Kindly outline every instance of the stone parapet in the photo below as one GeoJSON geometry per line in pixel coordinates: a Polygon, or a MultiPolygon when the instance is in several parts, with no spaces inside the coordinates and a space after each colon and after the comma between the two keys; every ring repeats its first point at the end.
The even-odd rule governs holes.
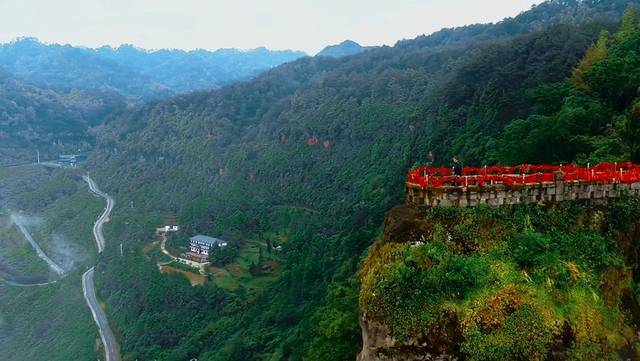
{"type": "Polygon", "coordinates": [[[508,186],[503,184],[458,186],[425,187],[407,182],[406,187],[406,203],[424,206],[472,207],[482,204],[494,207],[526,203],[543,202],[551,203],[572,200],[583,200],[598,204],[605,204],[608,199],[617,198],[627,194],[633,196],[640,196],[640,183],[602,183],[579,181],[564,181],[560,176],[556,181],[530,184],[516,184],[508,186]]]}

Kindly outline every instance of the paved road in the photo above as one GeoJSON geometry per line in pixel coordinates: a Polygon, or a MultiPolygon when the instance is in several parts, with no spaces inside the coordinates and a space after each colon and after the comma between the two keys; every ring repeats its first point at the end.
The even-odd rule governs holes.
{"type": "Polygon", "coordinates": [[[98,326],[101,339],[105,349],[105,361],[119,361],[120,359],[116,344],[115,338],[109,324],[105,314],[97,302],[93,279],[94,273],[94,268],[92,267],[82,275],[83,294],[90,308],[93,318],[98,326]]]}
{"type": "Polygon", "coordinates": [[[109,221],[109,216],[115,204],[115,202],[113,198],[100,190],[92,179],[88,176],[83,176],[83,178],[88,184],[91,192],[97,195],[106,199],[107,204],[103,212],[95,223],[93,229],[94,238],[95,238],[99,254],[104,250],[105,239],[104,241],[103,224],[109,221]]]}
{"type": "Polygon", "coordinates": [[[64,274],[64,270],[58,265],[50,258],[46,254],[41,248],[38,244],[33,238],[24,225],[20,216],[13,214],[12,213],[11,218],[12,222],[17,225],[21,232],[37,253],[37,256],[43,260],[48,264],[51,269],[61,276],[64,274]]]}
{"type": "MultiPolygon", "coordinates": [[[[116,341],[107,319],[106,315],[97,302],[93,279],[94,271],[93,267],[84,273],[82,277],[83,293],[86,301],[91,310],[94,319],[99,329],[100,336],[105,349],[105,361],[120,361],[120,356],[117,347],[116,341]]],[[[88,176],[83,176],[83,178],[88,184],[91,192],[106,199],[107,203],[104,211],[96,221],[93,228],[93,233],[98,249],[99,254],[103,251],[105,242],[103,231],[103,224],[109,221],[109,216],[114,206],[115,202],[113,198],[100,190],[92,179],[88,176]]]]}
{"type": "MultiPolygon", "coordinates": [[[[91,311],[93,317],[98,327],[100,336],[105,349],[105,361],[121,361],[115,338],[107,320],[106,315],[99,305],[97,301],[93,278],[94,274],[94,266],[82,275],[82,284],[84,297],[91,311]]],[[[91,192],[106,199],[107,204],[103,212],[96,221],[93,228],[93,233],[98,249],[99,254],[103,251],[105,242],[103,231],[103,224],[109,221],[109,216],[115,204],[115,202],[113,198],[100,190],[92,179],[88,176],[82,177],[88,184],[91,192]]],[[[19,217],[15,217],[13,221],[17,224],[21,231],[36,250],[39,256],[45,260],[56,272],[62,275],[64,271],[51,260],[46,255],[40,248],[20,221],[19,217]]],[[[59,280],[45,283],[23,284],[5,280],[8,284],[16,286],[43,286],[53,284],[59,280]]]]}

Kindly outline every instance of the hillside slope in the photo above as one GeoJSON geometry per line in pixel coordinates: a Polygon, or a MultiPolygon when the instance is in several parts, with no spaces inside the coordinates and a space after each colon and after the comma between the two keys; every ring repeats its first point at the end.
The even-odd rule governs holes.
{"type": "MultiPolygon", "coordinates": [[[[6,280],[21,283],[43,282],[59,278],[58,274],[43,278],[33,267],[33,259],[39,260],[30,245],[24,252],[14,253],[10,244],[3,242],[0,263],[0,270],[6,270],[7,263],[16,262],[32,266],[28,268],[13,269],[13,272],[0,272],[0,330],[0,352],[2,360],[11,361],[31,360],[36,361],[94,360],[105,353],[96,348],[96,341],[99,337],[98,332],[82,294],[81,275],[88,266],[92,265],[96,256],[96,251],[92,236],[92,227],[103,206],[102,202],[89,193],[77,170],[48,168],[40,166],[25,166],[16,168],[0,170],[0,212],[4,218],[12,212],[20,212],[28,222],[29,231],[42,249],[67,272],[59,282],[45,286],[23,287],[6,284],[6,280]]],[[[7,234],[0,234],[5,242],[7,234]]],[[[51,269],[45,264],[45,270],[51,269]]]]}
{"type": "Polygon", "coordinates": [[[113,113],[126,108],[127,104],[123,97],[115,93],[92,91],[57,92],[53,90],[39,87],[17,79],[5,73],[0,72],[0,143],[1,165],[29,160],[35,162],[37,149],[41,152],[41,160],[56,158],[59,153],[69,152],[86,151],[96,142],[94,136],[89,129],[101,123],[113,113]]]}
{"type": "MultiPolygon", "coordinates": [[[[98,285],[111,310],[116,329],[121,329],[123,351],[133,358],[159,358],[177,360],[194,357],[212,360],[263,359],[353,360],[359,348],[357,279],[359,259],[379,230],[383,212],[401,200],[404,175],[410,166],[424,162],[432,150],[436,163],[445,164],[452,153],[459,152],[471,163],[506,160],[496,145],[511,140],[504,131],[514,120],[540,114],[578,114],[571,80],[573,70],[603,30],[615,31],[617,25],[600,19],[619,20],[624,9],[635,1],[550,1],[503,23],[449,30],[341,59],[307,58],[280,66],[253,80],[216,91],[180,96],[114,120],[100,135],[100,154],[94,158],[94,173],[125,205],[133,201],[136,208],[119,209],[121,219],[112,236],[124,239],[131,255],[119,258],[117,249],[107,249],[101,262],[98,285]],[[253,238],[282,244],[283,273],[279,280],[261,292],[227,292],[208,286],[191,289],[188,282],[162,276],[137,251],[152,238],[154,223],[166,212],[175,212],[186,233],[205,233],[231,239],[253,238]],[[196,321],[183,324],[185,317],[196,321]],[[178,295],[166,300],[165,294],[178,295]]],[[[562,118],[561,129],[571,141],[575,133],[590,141],[588,148],[573,148],[550,159],[568,160],[607,157],[618,159],[630,156],[628,150],[602,147],[621,133],[594,118],[562,118]],[[581,133],[575,128],[581,119],[589,121],[588,132],[581,133]]],[[[611,47],[640,38],[637,22],[627,18],[631,36],[612,37],[611,47]]],[[[633,102],[625,92],[624,105],[607,111],[608,120],[625,118],[633,102]]],[[[634,71],[609,87],[639,88],[634,71]]],[[[633,60],[638,48],[624,45],[622,54],[633,60]]],[[[585,96],[607,103],[606,93],[589,93],[585,96]]],[[[608,72],[615,72],[618,60],[611,62],[608,72]]]]}

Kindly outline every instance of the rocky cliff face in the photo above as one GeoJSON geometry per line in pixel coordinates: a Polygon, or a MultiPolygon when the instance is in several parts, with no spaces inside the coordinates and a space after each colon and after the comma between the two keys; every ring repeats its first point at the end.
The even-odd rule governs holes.
{"type": "Polygon", "coordinates": [[[361,271],[360,318],[363,346],[357,361],[470,360],[596,360],[640,359],[640,344],[637,339],[639,307],[635,290],[639,278],[637,269],[640,240],[640,199],[623,199],[597,209],[578,203],[527,206],[499,209],[478,208],[473,209],[442,208],[429,210],[408,206],[396,207],[387,214],[381,240],[372,247],[361,271]]]}
{"type": "MultiPolygon", "coordinates": [[[[459,341],[459,331],[454,321],[450,320],[448,330],[445,334],[450,340],[434,339],[441,338],[441,334],[428,336],[423,334],[406,340],[399,340],[393,337],[389,329],[383,324],[368,316],[366,312],[362,311],[359,318],[360,326],[362,330],[363,348],[356,361],[444,361],[457,360],[457,358],[448,354],[448,348],[454,346],[451,341],[459,341]]],[[[426,242],[425,236],[433,232],[433,224],[424,221],[424,210],[417,207],[407,206],[401,206],[393,209],[386,215],[381,243],[403,243],[415,245],[426,242]]]]}
{"type": "Polygon", "coordinates": [[[389,330],[382,324],[374,320],[369,319],[365,313],[361,313],[360,318],[360,325],[363,335],[363,348],[357,358],[357,361],[453,361],[458,359],[453,356],[444,354],[433,348],[427,339],[420,340],[416,338],[408,341],[400,341],[392,337],[389,330]]]}

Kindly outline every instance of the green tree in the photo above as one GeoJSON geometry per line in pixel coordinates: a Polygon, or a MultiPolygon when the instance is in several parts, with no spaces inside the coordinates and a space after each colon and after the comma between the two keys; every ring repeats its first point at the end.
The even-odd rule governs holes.
{"type": "Polygon", "coordinates": [[[632,35],[638,28],[638,19],[636,10],[633,8],[629,8],[623,13],[622,21],[619,32],[615,35],[617,40],[623,40],[628,37],[632,35]]]}
{"type": "Polygon", "coordinates": [[[585,55],[574,69],[572,73],[572,82],[575,88],[582,90],[589,90],[589,86],[584,79],[584,73],[591,69],[593,64],[606,58],[607,56],[607,45],[609,37],[609,32],[603,31],[597,41],[589,47],[585,55]]]}

